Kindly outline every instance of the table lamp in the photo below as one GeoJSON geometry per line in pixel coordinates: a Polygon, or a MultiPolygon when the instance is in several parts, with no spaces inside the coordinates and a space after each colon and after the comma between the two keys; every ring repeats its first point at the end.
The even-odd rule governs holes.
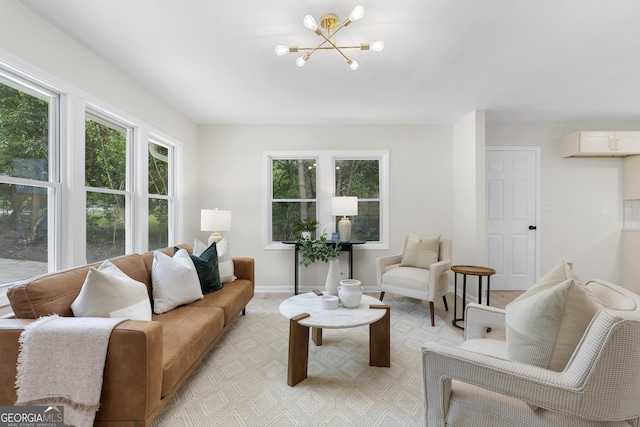
{"type": "Polygon", "coordinates": [[[343,218],[339,221],[338,226],[339,237],[341,241],[346,242],[350,241],[351,231],[351,223],[347,216],[348,215],[352,216],[358,214],[358,197],[353,196],[332,197],[332,216],[343,216],[343,218]]]}
{"type": "Polygon", "coordinates": [[[232,212],[227,210],[221,210],[217,209],[201,209],[201,231],[212,231],[212,233],[208,239],[208,245],[210,246],[214,242],[218,243],[223,238],[219,231],[229,231],[231,228],[231,222],[232,212]]]}

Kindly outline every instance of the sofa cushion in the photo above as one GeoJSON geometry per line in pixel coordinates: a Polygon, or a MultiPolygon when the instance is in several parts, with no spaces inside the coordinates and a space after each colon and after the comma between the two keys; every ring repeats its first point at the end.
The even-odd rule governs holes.
{"type": "MultiPolygon", "coordinates": [[[[216,249],[218,256],[218,267],[221,283],[227,283],[237,279],[234,273],[234,266],[232,257],[230,253],[228,241],[225,237],[216,244],[216,249]]],[[[196,238],[194,241],[193,255],[198,255],[204,252],[208,248],[205,244],[196,238]]]]}
{"type": "Polygon", "coordinates": [[[220,307],[224,312],[224,322],[225,326],[231,323],[235,316],[243,309],[253,296],[254,292],[254,287],[251,281],[243,279],[236,279],[235,281],[225,284],[224,288],[216,292],[205,295],[203,299],[194,302],[188,305],[190,307],[220,307]]]}
{"type": "Polygon", "coordinates": [[[198,307],[182,306],[160,315],[153,315],[153,320],[160,322],[162,326],[163,336],[163,368],[161,397],[164,397],[171,393],[176,385],[195,363],[206,355],[206,351],[217,339],[224,329],[224,314],[221,308],[213,307],[198,307]]]}
{"type": "Polygon", "coordinates": [[[589,290],[574,279],[568,279],[558,284],[538,291],[531,295],[508,304],[506,308],[506,340],[509,359],[556,371],[563,371],[589,324],[599,308],[589,290]]]}
{"type": "Polygon", "coordinates": [[[440,240],[440,236],[427,239],[420,238],[417,234],[412,232],[409,237],[400,265],[407,267],[413,267],[429,269],[431,265],[438,261],[440,240]]]}
{"type": "Polygon", "coordinates": [[[145,284],[132,279],[107,259],[98,269],[91,267],[79,294],[71,305],[74,316],[79,317],[101,317],[124,318],[135,320],[151,320],[151,306],[145,284]]]}
{"type": "Polygon", "coordinates": [[[154,313],[161,314],[173,309],[181,305],[203,298],[196,269],[188,253],[185,249],[180,249],[174,254],[173,258],[159,251],[154,251],[154,259],[152,269],[152,290],[154,305],[154,313]]]}
{"type": "MultiPolygon", "coordinates": [[[[205,294],[219,290],[223,287],[220,277],[218,267],[218,256],[216,248],[216,244],[215,242],[202,252],[197,254],[195,252],[189,255],[196,269],[201,287],[202,293],[205,294]]],[[[179,247],[174,247],[174,252],[178,251],[179,247]]]]}

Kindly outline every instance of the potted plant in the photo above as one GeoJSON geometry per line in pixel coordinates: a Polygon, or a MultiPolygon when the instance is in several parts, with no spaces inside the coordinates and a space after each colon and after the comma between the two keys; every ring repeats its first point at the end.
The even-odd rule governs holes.
{"type": "Polygon", "coordinates": [[[313,218],[306,218],[306,219],[293,223],[291,227],[293,235],[297,238],[301,237],[305,239],[310,239],[315,232],[320,222],[313,218]]]}
{"type": "Polygon", "coordinates": [[[300,244],[299,251],[301,255],[300,264],[307,267],[317,261],[321,261],[329,264],[329,269],[325,283],[325,287],[329,295],[338,295],[338,286],[341,278],[338,257],[341,252],[341,246],[339,240],[335,242],[335,245],[327,243],[326,235],[322,235],[319,239],[303,239],[300,244]]]}
{"type": "Polygon", "coordinates": [[[341,252],[341,246],[338,240],[335,245],[327,244],[326,236],[322,235],[319,239],[302,239],[299,249],[299,252],[301,256],[300,264],[307,267],[317,261],[328,262],[331,260],[338,258],[341,252]]]}

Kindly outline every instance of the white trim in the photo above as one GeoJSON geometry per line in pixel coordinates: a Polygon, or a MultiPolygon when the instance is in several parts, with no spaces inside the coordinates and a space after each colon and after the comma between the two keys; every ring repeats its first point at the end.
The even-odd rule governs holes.
{"type": "MultiPolygon", "coordinates": [[[[58,182],[52,202],[56,204],[54,220],[49,229],[49,271],[55,271],[77,265],[86,264],[86,195],[84,167],[85,118],[87,113],[123,125],[133,133],[129,135],[131,154],[127,159],[128,169],[132,165],[143,166],[137,163],[140,145],[146,146],[145,135],[166,144],[174,149],[173,175],[173,198],[170,202],[174,213],[170,218],[170,243],[181,240],[182,234],[181,222],[183,218],[181,164],[183,143],[146,122],[123,111],[13,55],[0,49],[0,75],[28,89],[40,98],[54,96],[58,99],[58,124],[49,131],[58,137],[57,146],[51,153],[50,159],[59,161],[59,168],[50,168],[50,177],[58,177],[58,182]],[[54,232],[58,239],[51,238],[54,232]]],[[[139,176],[132,176],[129,169],[127,193],[119,193],[128,197],[131,210],[127,218],[128,224],[137,224],[145,211],[140,198],[149,194],[139,176]]],[[[148,245],[148,233],[143,228],[142,233],[136,231],[133,236],[127,236],[127,252],[143,252],[148,245]]],[[[92,189],[89,191],[108,192],[103,189],[92,189]]]]}
{"type": "Polygon", "coordinates": [[[385,250],[389,248],[389,203],[389,150],[284,150],[282,151],[263,151],[263,158],[263,215],[264,221],[263,246],[265,250],[284,250],[291,246],[278,242],[271,242],[271,200],[272,190],[271,163],[273,159],[316,159],[318,166],[316,180],[317,189],[316,194],[316,199],[308,199],[316,202],[316,216],[321,223],[319,227],[321,232],[325,231],[329,235],[336,230],[330,208],[330,204],[325,202],[335,193],[334,174],[332,168],[335,160],[376,160],[380,162],[379,166],[380,192],[379,198],[380,204],[380,242],[368,242],[357,250],[385,250]]]}
{"type": "MultiPolygon", "coordinates": [[[[536,174],[535,217],[535,224],[537,228],[535,233],[536,247],[535,259],[534,284],[540,277],[540,238],[541,230],[540,226],[541,210],[541,146],[486,146],[485,151],[533,151],[535,155],[536,167],[536,174]]],[[[485,241],[486,239],[486,231],[485,233],[485,241]]]]}

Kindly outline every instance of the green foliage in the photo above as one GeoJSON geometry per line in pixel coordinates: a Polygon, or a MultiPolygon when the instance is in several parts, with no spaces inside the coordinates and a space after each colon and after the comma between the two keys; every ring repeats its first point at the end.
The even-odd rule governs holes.
{"type": "Polygon", "coordinates": [[[341,252],[341,246],[339,241],[336,241],[335,245],[327,244],[326,236],[322,235],[319,239],[302,239],[301,244],[299,248],[299,252],[302,257],[299,264],[307,267],[317,261],[328,262],[329,260],[337,258],[341,252]]]}
{"type": "Polygon", "coordinates": [[[292,233],[297,237],[303,232],[315,233],[316,230],[320,223],[316,219],[312,218],[306,218],[306,219],[296,222],[292,224],[291,229],[292,233]]]}
{"type": "MultiPolygon", "coordinates": [[[[48,181],[49,131],[48,123],[49,117],[49,107],[48,102],[0,83],[0,174],[40,181],[48,181]]],[[[2,215],[3,229],[17,231],[16,235],[20,242],[32,244],[46,240],[47,198],[46,190],[38,187],[6,184],[0,186],[0,204],[6,214],[2,215]]]]}

